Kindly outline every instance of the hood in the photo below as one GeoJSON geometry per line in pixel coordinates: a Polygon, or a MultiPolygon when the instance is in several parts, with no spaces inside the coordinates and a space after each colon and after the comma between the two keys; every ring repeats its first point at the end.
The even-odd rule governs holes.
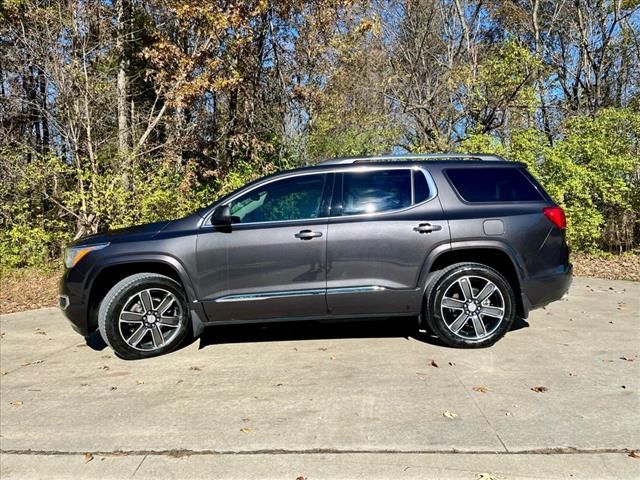
{"type": "Polygon", "coordinates": [[[83,237],[72,243],[76,245],[102,243],[110,242],[115,243],[122,241],[130,241],[150,239],[155,236],[169,225],[172,221],[161,221],[157,222],[124,228],[112,230],[106,232],[83,237]]]}

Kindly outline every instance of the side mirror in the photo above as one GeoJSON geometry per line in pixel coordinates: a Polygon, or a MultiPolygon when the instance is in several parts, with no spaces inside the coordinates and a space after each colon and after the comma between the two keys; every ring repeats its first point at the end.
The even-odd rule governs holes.
{"type": "Polygon", "coordinates": [[[212,219],[212,225],[226,226],[231,225],[232,221],[231,213],[229,205],[223,205],[216,208],[213,214],[212,219]]]}

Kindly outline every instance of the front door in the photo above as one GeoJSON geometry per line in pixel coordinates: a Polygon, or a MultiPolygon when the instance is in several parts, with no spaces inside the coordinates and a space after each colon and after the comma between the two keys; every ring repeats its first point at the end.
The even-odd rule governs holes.
{"type": "Polygon", "coordinates": [[[233,223],[227,232],[211,227],[210,231],[201,234],[198,240],[198,262],[201,271],[203,302],[209,320],[214,321],[326,316],[326,256],[327,222],[324,195],[328,206],[329,175],[304,173],[264,182],[241,194],[229,202],[233,223]],[[217,270],[208,259],[220,259],[224,251],[224,280],[210,276],[206,282],[207,272],[214,276],[217,270]]]}
{"type": "Polygon", "coordinates": [[[362,314],[373,315],[400,314],[418,314],[422,300],[422,291],[418,284],[421,271],[429,252],[438,245],[449,242],[449,228],[436,194],[435,186],[428,173],[418,168],[405,167],[377,168],[347,171],[337,177],[328,230],[327,261],[327,302],[330,315],[338,316],[362,314]]]}

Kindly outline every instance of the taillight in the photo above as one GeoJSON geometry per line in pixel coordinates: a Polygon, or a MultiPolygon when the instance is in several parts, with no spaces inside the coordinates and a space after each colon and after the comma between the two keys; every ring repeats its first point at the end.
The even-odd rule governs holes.
{"type": "Polygon", "coordinates": [[[566,229],[566,219],[565,214],[562,208],[556,206],[554,207],[548,207],[543,209],[544,215],[560,229],[566,229]]]}

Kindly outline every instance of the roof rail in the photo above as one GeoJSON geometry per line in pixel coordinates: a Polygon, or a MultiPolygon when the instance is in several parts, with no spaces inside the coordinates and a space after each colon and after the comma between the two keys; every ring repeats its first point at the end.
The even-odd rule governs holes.
{"type": "Polygon", "coordinates": [[[485,154],[441,153],[436,154],[418,154],[396,155],[361,157],[350,157],[338,158],[320,162],[319,165],[332,165],[349,164],[369,162],[392,161],[428,160],[447,159],[465,159],[489,161],[506,161],[502,156],[491,154],[485,154]]]}

